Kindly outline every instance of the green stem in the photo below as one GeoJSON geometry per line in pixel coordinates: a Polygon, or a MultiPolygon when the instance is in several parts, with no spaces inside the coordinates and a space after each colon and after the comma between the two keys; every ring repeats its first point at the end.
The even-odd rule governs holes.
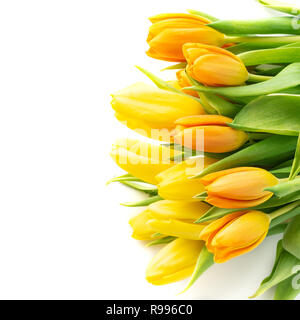
{"type": "Polygon", "coordinates": [[[269,215],[271,219],[272,220],[290,211],[300,205],[300,200],[296,201],[273,212],[269,214],[269,215]]]}
{"type": "Polygon", "coordinates": [[[253,36],[250,37],[246,36],[227,36],[225,39],[225,43],[241,43],[243,42],[255,44],[267,44],[269,45],[274,44],[283,45],[292,43],[300,41],[300,36],[282,36],[278,37],[270,36],[261,36],[263,37],[253,36]]]}
{"type": "Polygon", "coordinates": [[[256,83],[258,82],[262,82],[268,80],[269,80],[274,77],[270,76],[258,75],[249,73],[249,77],[247,81],[248,82],[256,83]]]}

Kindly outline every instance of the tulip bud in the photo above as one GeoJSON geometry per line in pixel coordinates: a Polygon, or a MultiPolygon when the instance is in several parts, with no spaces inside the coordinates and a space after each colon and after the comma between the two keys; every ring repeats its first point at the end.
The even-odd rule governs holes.
{"type": "Polygon", "coordinates": [[[200,179],[190,179],[201,172],[205,168],[218,160],[206,157],[201,158],[187,160],[177,164],[171,168],[167,169],[156,176],[158,191],[159,194],[162,198],[170,200],[185,200],[189,201],[193,199],[194,196],[204,191],[204,185],[200,181],[200,179]]]}
{"type": "Polygon", "coordinates": [[[159,251],[154,257],[148,266],[146,272],[146,277],[147,281],[155,285],[160,285],[167,284],[178,281],[182,280],[192,275],[198,257],[204,245],[203,241],[190,240],[182,239],[178,238],[168,244],[159,251]]]}
{"type": "Polygon", "coordinates": [[[147,224],[149,226],[158,233],[192,240],[200,240],[200,234],[204,227],[204,224],[195,224],[194,222],[197,220],[212,207],[200,201],[196,202],[162,200],[152,204],[147,209],[151,217],[147,224]]]}
{"type": "Polygon", "coordinates": [[[238,168],[228,169],[206,175],[206,176],[200,179],[201,183],[204,185],[208,195],[205,201],[220,208],[245,208],[257,206],[272,197],[273,193],[268,191],[264,191],[265,188],[278,184],[278,179],[266,170],[253,167],[240,167],[238,168]]]}
{"type": "Polygon", "coordinates": [[[182,89],[183,88],[192,86],[192,85],[186,74],[185,70],[179,70],[178,72],[177,70],[176,76],[178,81],[178,85],[179,85],[181,90],[185,93],[195,97],[199,97],[199,95],[197,91],[182,89]]]}
{"type": "Polygon", "coordinates": [[[218,46],[222,46],[225,42],[225,38],[223,34],[205,25],[211,21],[199,16],[190,14],[163,14],[150,18],[150,21],[153,23],[149,30],[147,41],[150,47],[146,54],[152,58],[169,61],[185,61],[182,51],[182,45],[191,42],[196,42],[218,46]]]}
{"type": "Polygon", "coordinates": [[[133,230],[132,237],[137,240],[153,240],[156,232],[147,223],[151,218],[149,211],[147,209],[130,219],[129,223],[133,230]]]}
{"type": "Polygon", "coordinates": [[[264,239],[266,237],[271,219],[267,214],[259,211],[249,210],[251,211],[242,211],[227,215],[214,221],[204,228],[201,234],[201,239],[206,241],[206,246],[209,251],[214,254],[214,261],[217,263],[222,263],[232,258],[243,254],[252,250],[260,244],[264,239]]]}
{"type": "Polygon", "coordinates": [[[170,130],[174,129],[174,121],[179,118],[186,116],[193,115],[206,114],[201,104],[194,99],[181,94],[165,90],[142,83],[137,83],[120,91],[113,95],[112,106],[116,113],[116,118],[124,123],[130,128],[139,132],[139,133],[154,139],[159,139],[170,142],[170,130]],[[159,137],[160,133],[156,133],[161,131],[162,137],[159,137]]]}
{"type": "Polygon", "coordinates": [[[248,78],[248,72],[242,61],[235,55],[224,49],[213,46],[205,45],[197,43],[188,43],[183,46],[183,53],[188,63],[187,70],[188,73],[191,77],[205,85],[212,86],[235,86],[242,85],[248,78]]]}
{"type": "Polygon", "coordinates": [[[239,148],[248,140],[248,136],[245,132],[231,128],[226,124],[234,121],[230,118],[218,115],[201,115],[199,116],[191,116],[182,118],[175,121],[177,128],[174,138],[175,142],[191,149],[201,151],[216,153],[230,152],[239,148]]]}
{"type": "Polygon", "coordinates": [[[148,183],[153,184],[157,183],[155,176],[159,173],[175,165],[175,164],[170,158],[181,153],[182,152],[162,146],[143,142],[138,140],[126,139],[119,140],[110,153],[113,159],[119,167],[136,177],[148,183]]]}

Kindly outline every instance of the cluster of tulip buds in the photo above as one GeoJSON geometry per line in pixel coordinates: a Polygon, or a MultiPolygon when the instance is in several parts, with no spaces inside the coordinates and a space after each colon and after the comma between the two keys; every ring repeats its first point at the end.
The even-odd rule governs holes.
{"type": "Polygon", "coordinates": [[[145,241],[148,246],[162,246],[146,268],[146,279],[152,284],[161,285],[189,278],[187,289],[214,263],[222,263],[253,250],[268,236],[281,233],[282,238],[278,243],[275,263],[272,273],[262,282],[253,298],[276,286],[274,299],[294,299],[300,291],[294,280],[298,276],[300,261],[300,180],[298,176],[300,172],[300,32],[297,15],[300,9],[276,1],[260,0],[261,4],[268,8],[282,12],[285,16],[252,21],[220,20],[199,11],[176,14],[160,14],[150,18],[151,23],[147,40],[149,46],[148,57],[174,63],[165,68],[174,71],[174,80],[165,81],[145,69],[138,67],[154,84],[136,83],[113,94],[112,107],[119,121],[140,134],[140,140],[122,138],[115,142],[111,154],[114,161],[126,173],[110,180],[147,194],[144,200],[123,204],[132,207],[141,207],[141,212],[129,220],[134,240],[145,241]]]}

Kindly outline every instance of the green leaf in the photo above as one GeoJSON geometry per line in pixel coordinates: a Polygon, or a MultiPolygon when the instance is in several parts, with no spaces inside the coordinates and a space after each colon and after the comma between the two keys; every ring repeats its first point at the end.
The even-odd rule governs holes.
{"type": "Polygon", "coordinates": [[[298,136],[300,129],[300,95],[280,94],[271,94],[271,95],[260,97],[254,100],[244,107],[236,117],[230,126],[236,129],[253,132],[266,132],[276,134],[298,136]]]}
{"type": "Polygon", "coordinates": [[[267,290],[283,281],[287,279],[297,272],[294,267],[300,264],[300,260],[283,249],[281,240],[279,242],[277,248],[276,258],[273,269],[270,275],[263,280],[260,286],[253,296],[249,297],[252,298],[256,297],[262,294],[267,290]]]}
{"type": "Polygon", "coordinates": [[[300,11],[300,7],[298,7],[294,5],[290,5],[279,1],[271,0],[258,0],[259,2],[267,8],[268,8],[285,13],[292,15],[298,15],[300,11]]]}
{"type": "Polygon", "coordinates": [[[283,136],[275,135],[263,140],[258,142],[231,155],[209,166],[203,170],[197,175],[193,178],[198,178],[206,175],[210,173],[226,169],[242,166],[272,167],[281,163],[291,158],[295,151],[297,141],[297,137],[283,136]]]}
{"type": "Polygon", "coordinates": [[[280,183],[274,186],[266,188],[266,189],[264,190],[273,192],[276,197],[281,198],[285,197],[286,196],[291,195],[295,193],[300,194],[300,178],[297,179],[288,181],[280,183]]]}
{"type": "Polygon", "coordinates": [[[284,214],[277,217],[273,219],[272,220],[270,224],[270,229],[271,229],[283,223],[284,222],[297,216],[300,214],[300,207],[297,207],[293,209],[284,214]]]}
{"type": "Polygon", "coordinates": [[[210,209],[196,221],[193,223],[201,223],[215,219],[221,218],[221,217],[238,210],[232,209],[226,209],[215,207],[213,207],[210,209]]]}
{"type": "Polygon", "coordinates": [[[274,227],[269,229],[267,236],[277,235],[278,234],[282,233],[286,230],[287,226],[287,224],[280,224],[274,227]]]}
{"type": "Polygon", "coordinates": [[[254,35],[263,34],[300,34],[299,25],[299,21],[293,17],[270,17],[272,18],[267,18],[251,20],[220,20],[213,22],[207,25],[218,31],[227,35],[245,35],[256,34],[254,35]]]}
{"type": "Polygon", "coordinates": [[[166,67],[160,71],[171,70],[185,69],[187,64],[186,62],[183,62],[179,63],[166,67]]]}
{"type": "Polygon", "coordinates": [[[237,105],[225,100],[218,96],[214,94],[210,93],[202,93],[201,100],[202,101],[205,99],[208,104],[216,110],[219,115],[228,116],[226,117],[234,118],[236,114],[240,111],[242,106],[237,105]]]}
{"type": "Polygon", "coordinates": [[[282,91],[289,88],[294,87],[300,84],[300,63],[296,62],[291,64],[286,67],[279,73],[271,79],[262,82],[249,85],[230,87],[210,87],[204,86],[199,83],[191,87],[188,87],[184,89],[194,90],[201,92],[206,92],[219,94],[223,96],[230,97],[244,97],[257,96],[264,95],[276,92],[282,91]]]}
{"type": "Polygon", "coordinates": [[[298,174],[299,174],[300,170],[300,136],[299,134],[295,155],[294,160],[292,166],[289,177],[289,180],[295,179],[298,174]]]}
{"type": "Polygon", "coordinates": [[[269,171],[278,178],[280,179],[284,178],[288,178],[290,174],[291,168],[291,166],[287,167],[281,168],[274,170],[269,171]]]}
{"type": "Polygon", "coordinates": [[[145,246],[149,247],[157,245],[166,244],[170,243],[171,242],[177,238],[172,236],[167,236],[165,237],[164,237],[160,239],[154,240],[146,244],[148,245],[145,246]]]}
{"type": "Polygon", "coordinates": [[[140,201],[127,203],[121,203],[121,205],[129,207],[136,207],[147,206],[153,203],[164,199],[159,196],[160,195],[156,195],[140,201]]]}
{"type": "Polygon", "coordinates": [[[300,217],[299,215],[295,217],[294,217],[290,223],[289,224],[285,232],[283,239],[283,246],[285,250],[292,254],[300,260],[300,217]]]}
{"type": "Polygon", "coordinates": [[[205,246],[203,246],[203,248],[200,253],[196,263],[196,265],[190,280],[187,286],[183,292],[182,293],[187,291],[196,281],[208,268],[214,264],[213,255],[213,254],[209,252],[205,246]]]}
{"type": "Polygon", "coordinates": [[[257,74],[263,75],[274,76],[276,75],[286,67],[284,64],[283,66],[281,65],[263,64],[262,65],[256,66],[254,70],[257,74]]]}
{"type": "Polygon", "coordinates": [[[281,282],[277,285],[274,297],[274,300],[291,300],[295,299],[300,292],[300,287],[299,283],[300,275],[300,271],[292,276],[281,282]]]}
{"type": "Polygon", "coordinates": [[[300,62],[300,52],[298,47],[281,47],[273,49],[267,49],[255,50],[243,53],[237,56],[244,62],[245,66],[250,66],[263,64],[276,63],[287,63],[300,62]]]}
{"type": "Polygon", "coordinates": [[[111,183],[116,182],[129,181],[144,182],[140,179],[135,177],[130,174],[126,174],[110,179],[111,180],[107,181],[106,185],[110,184],[111,183]]]}
{"type": "Polygon", "coordinates": [[[143,73],[159,88],[165,90],[171,91],[182,95],[187,96],[199,102],[200,104],[200,100],[197,98],[187,94],[180,90],[167,83],[167,82],[161,79],[150,72],[143,68],[142,67],[136,66],[138,70],[139,70],[143,73]]]}
{"type": "Polygon", "coordinates": [[[152,195],[157,195],[158,191],[157,187],[156,187],[153,185],[142,182],[130,181],[121,181],[119,182],[127,186],[136,190],[141,191],[148,194],[154,196],[152,195]]]}

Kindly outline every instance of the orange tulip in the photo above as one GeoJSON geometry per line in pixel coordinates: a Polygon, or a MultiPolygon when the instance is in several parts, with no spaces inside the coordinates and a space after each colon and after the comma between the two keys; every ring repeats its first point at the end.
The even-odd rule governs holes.
{"type": "Polygon", "coordinates": [[[214,254],[214,261],[217,263],[222,263],[232,258],[243,254],[252,250],[260,244],[264,239],[268,231],[270,222],[271,220],[269,216],[263,212],[251,210],[252,211],[241,211],[230,214],[214,221],[204,228],[200,234],[200,238],[205,241],[207,249],[214,254]]]}
{"type": "Polygon", "coordinates": [[[242,85],[248,78],[248,72],[242,61],[235,55],[224,49],[213,46],[197,43],[188,43],[183,46],[183,53],[188,63],[187,70],[188,73],[191,77],[205,85],[212,86],[235,86],[242,85]]]}
{"type": "Polygon", "coordinates": [[[199,95],[197,91],[183,89],[181,88],[189,87],[192,85],[186,74],[185,70],[181,70],[177,71],[176,75],[178,82],[178,84],[181,90],[185,93],[191,95],[195,97],[199,97],[199,95]]]}
{"type": "Polygon", "coordinates": [[[278,179],[266,170],[260,168],[250,167],[241,167],[237,168],[229,169],[209,174],[199,180],[204,185],[208,195],[205,201],[220,208],[245,208],[257,206],[272,197],[273,193],[269,191],[264,191],[265,188],[278,184],[278,179]]]}
{"type": "Polygon", "coordinates": [[[215,153],[221,153],[235,150],[239,148],[249,139],[245,132],[231,128],[226,124],[234,121],[230,118],[218,115],[200,115],[198,116],[189,116],[181,118],[175,121],[177,125],[175,132],[174,139],[175,142],[191,149],[196,150],[215,153]]]}
{"type": "Polygon", "coordinates": [[[149,30],[147,41],[150,47],[146,54],[152,58],[169,61],[185,61],[182,51],[182,45],[189,42],[197,42],[219,46],[224,45],[224,35],[205,25],[211,21],[199,16],[190,14],[160,14],[149,19],[153,23],[149,30]]]}

